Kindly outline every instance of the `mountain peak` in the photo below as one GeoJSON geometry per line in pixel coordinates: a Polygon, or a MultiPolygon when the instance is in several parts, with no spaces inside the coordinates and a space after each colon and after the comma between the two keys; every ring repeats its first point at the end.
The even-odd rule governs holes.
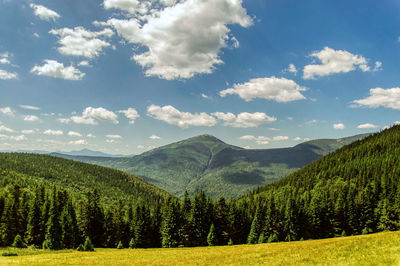
{"type": "Polygon", "coordinates": [[[188,139],[187,140],[206,141],[211,141],[215,142],[224,143],[224,142],[214,136],[213,136],[209,134],[201,134],[203,135],[199,135],[188,139]]]}

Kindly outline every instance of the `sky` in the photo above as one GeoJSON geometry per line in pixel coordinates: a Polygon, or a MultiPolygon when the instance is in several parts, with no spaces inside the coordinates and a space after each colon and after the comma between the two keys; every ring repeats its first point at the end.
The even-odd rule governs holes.
{"type": "Polygon", "coordinates": [[[352,1],[288,0],[33,0],[0,0],[0,150],[29,150],[68,151],[86,148],[116,154],[139,154],[150,149],[201,134],[211,134],[228,143],[247,148],[262,149],[292,146],[311,139],[336,138],[377,131],[400,122],[400,98],[400,1],[384,1],[356,0],[352,1]]]}

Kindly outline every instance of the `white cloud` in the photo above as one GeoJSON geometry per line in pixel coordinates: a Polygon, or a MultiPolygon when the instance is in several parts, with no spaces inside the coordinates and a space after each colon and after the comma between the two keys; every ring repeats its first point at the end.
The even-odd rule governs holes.
{"type": "Polygon", "coordinates": [[[87,141],[82,139],[79,140],[71,141],[69,141],[70,146],[71,145],[87,145],[87,141]]]}
{"type": "Polygon", "coordinates": [[[38,132],[38,129],[30,129],[28,130],[22,130],[21,133],[26,134],[33,134],[38,132]]]}
{"type": "Polygon", "coordinates": [[[0,64],[10,64],[10,60],[9,62],[8,58],[7,58],[3,57],[5,58],[0,58],[0,64]]]}
{"type": "Polygon", "coordinates": [[[106,139],[106,142],[109,143],[114,143],[117,141],[114,139],[106,139]]]}
{"type": "Polygon", "coordinates": [[[60,15],[56,12],[41,5],[38,5],[31,3],[30,6],[34,11],[34,14],[40,18],[40,19],[48,21],[52,20],[54,21],[60,17],[60,15]]]}
{"type": "Polygon", "coordinates": [[[106,138],[115,139],[122,139],[122,136],[118,135],[106,135],[105,134],[106,138]]]}
{"type": "Polygon", "coordinates": [[[23,135],[14,136],[0,135],[0,139],[10,140],[17,141],[21,141],[26,140],[26,137],[23,135]]]}
{"type": "Polygon", "coordinates": [[[288,102],[292,101],[306,99],[301,93],[301,91],[306,91],[306,87],[302,87],[292,80],[281,78],[272,77],[268,78],[256,78],[242,84],[234,84],[233,87],[222,91],[220,91],[220,96],[224,97],[230,94],[237,94],[238,96],[246,101],[250,101],[256,98],[261,98],[269,100],[273,100],[279,102],[288,102]]]}
{"type": "Polygon", "coordinates": [[[293,137],[293,141],[301,141],[303,139],[299,137],[295,137],[294,139],[293,137]]]}
{"type": "Polygon", "coordinates": [[[374,88],[370,89],[370,95],[366,98],[353,101],[354,105],[351,107],[365,107],[374,108],[383,107],[390,108],[396,110],[400,110],[400,87],[395,88],[386,89],[380,88],[374,88]]]}
{"type": "Polygon", "coordinates": [[[242,128],[256,127],[262,124],[269,123],[276,121],[276,117],[271,117],[262,112],[250,113],[244,112],[237,115],[235,115],[231,113],[216,112],[211,114],[213,115],[219,119],[225,121],[223,125],[235,127],[242,128]]]}
{"type": "Polygon", "coordinates": [[[13,132],[15,131],[3,125],[0,125],[0,132],[14,133],[13,132]]]}
{"type": "Polygon", "coordinates": [[[0,108],[0,113],[10,116],[14,116],[14,111],[9,107],[2,107],[4,108],[0,108]]]}
{"type": "Polygon", "coordinates": [[[33,115],[28,115],[24,116],[24,121],[33,122],[40,121],[40,120],[37,116],[33,115]]]}
{"type": "Polygon", "coordinates": [[[111,29],[107,28],[101,31],[97,32],[93,32],[86,29],[82,27],[76,27],[72,29],[69,28],[55,29],[50,30],[49,33],[59,36],[59,41],[60,47],[57,49],[60,53],[65,55],[80,56],[89,58],[93,58],[99,55],[103,48],[110,46],[110,43],[98,38],[101,37],[111,37],[114,33],[111,29]]]}
{"type": "Polygon", "coordinates": [[[274,131],[280,131],[280,129],[276,128],[267,128],[267,130],[274,131]]]}
{"type": "Polygon", "coordinates": [[[83,73],[78,69],[77,69],[72,65],[65,67],[63,63],[60,63],[54,60],[51,60],[48,59],[44,60],[45,64],[41,66],[35,65],[31,70],[31,72],[36,74],[37,75],[42,75],[51,77],[55,78],[59,78],[69,80],[81,80],[85,75],[85,73],[83,73]]]}
{"type": "Polygon", "coordinates": [[[295,75],[297,75],[298,70],[297,69],[295,65],[293,64],[289,64],[287,68],[286,68],[281,72],[286,73],[288,72],[291,73],[295,75]]]}
{"type": "Polygon", "coordinates": [[[289,139],[289,137],[287,136],[276,136],[271,139],[274,141],[284,141],[289,139]]]}
{"type": "Polygon", "coordinates": [[[378,128],[378,126],[370,123],[364,123],[366,124],[361,124],[356,127],[359,129],[371,129],[378,128]]]}
{"type": "Polygon", "coordinates": [[[41,37],[40,36],[39,34],[35,32],[35,33],[32,34],[37,38],[41,37]]]}
{"type": "Polygon", "coordinates": [[[84,60],[80,62],[79,61],[78,66],[90,66],[90,63],[88,61],[84,60]]]}
{"type": "Polygon", "coordinates": [[[88,107],[82,112],[82,116],[72,116],[71,119],[74,123],[81,124],[97,125],[98,124],[97,120],[105,121],[110,122],[114,124],[118,124],[120,122],[117,120],[118,116],[115,113],[106,109],[101,107],[97,108],[92,107],[88,107]]]}
{"type": "Polygon", "coordinates": [[[82,135],[78,132],[73,131],[69,131],[68,134],[68,136],[75,137],[82,137],[82,135]]]}
{"type": "Polygon", "coordinates": [[[145,146],[141,145],[137,145],[137,149],[145,149],[145,146]]]}
{"type": "Polygon", "coordinates": [[[28,105],[18,105],[20,108],[30,110],[40,110],[40,107],[28,105]]]}
{"type": "Polygon", "coordinates": [[[61,123],[65,124],[69,124],[71,121],[71,119],[67,118],[58,118],[57,120],[61,123]]]}
{"type": "Polygon", "coordinates": [[[375,62],[375,66],[373,70],[374,71],[381,71],[382,69],[382,62],[378,61],[375,62]]]}
{"type": "MultiPolygon", "coordinates": [[[[152,1],[120,0],[104,0],[105,9],[117,8],[129,13],[130,19],[108,19],[107,24],[115,28],[119,35],[132,44],[137,44],[147,48],[143,53],[137,52],[131,57],[146,70],[146,76],[157,76],[166,80],[190,78],[197,74],[207,74],[212,73],[217,65],[223,64],[220,54],[222,48],[229,46],[235,47],[238,43],[230,31],[227,25],[236,24],[246,28],[252,24],[252,19],[247,15],[246,10],[242,6],[242,0],[193,0],[181,1],[170,7],[161,9],[152,8],[152,1]]],[[[173,1],[164,1],[172,5],[173,1]]],[[[100,25],[105,23],[96,23],[100,25]]]]}
{"type": "Polygon", "coordinates": [[[63,135],[63,131],[59,130],[53,130],[50,129],[46,130],[42,133],[46,135],[51,135],[58,136],[63,135]]]}
{"type": "Polygon", "coordinates": [[[341,130],[345,129],[345,125],[342,123],[336,123],[338,124],[334,124],[333,127],[335,130],[341,130]]]}
{"type": "Polygon", "coordinates": [[[122,113],[129,119],[130,119],[129,123],[132,124],[134,124],[135,120],[140,117],[140,116],[137,111],[133,108],[129,108],[126,110],[121,110],[117,112],[122,113]]]}
{"type": "Polygon", "coordinates": [[[0,80],[1,80],[17,79],[18,78],[18,74],[14,72],[13,73],[0,69],[0,80]]]}
{"type": "MultiPolygon", "coordinates": [[[[371,70],[368,64],[367,59],[360,55],[356,55],[344,50],[335,50],[325,46],[323,50],[314,52],[309,55],[319,60],[322,64],[314,64],[306,65],[303,70],[303,79],[312,79],[337,73],[346,73],[357,69],[358,68],[364,72],[371,70]]],[[[381,63],[378,61],[376,66],[381,67],[381,63]]]]}
{"type": "Polygon", "coordinates": [[[290,121],[294,120],[293,119],[293,117],[288,117],[287,119],[290,121]]]}
{"type": "Polygon", "coordinates": [[[207,95],[203,93],[202,92],[201,97],[206,99],[210,99],[210,96],[207,95]]]}
{"type": "Polygon", "coordinates": [[[90,133],[86,135],[88,136],[86,137],[93,138],[97,137],[90,133]]]}
{"type": "Polygon", "coordinates": [[[154,134],[150,136],[149,139],[156,140],[162,139],[160,137],[154,134]]]}
{"type": "Polygon", "coordinates": [[[182,112],[173,107],[169,105],[161,107],[156,105],[150,105],[147,109],[147,114],[152,117],[158,120],[161,120],[169,124],[178,126],[182,128],[186,128],[190,126],[208,126],[208,127],[216,125],[216,119],[210,115],[204,112],[200,113],[194,113],[194,114],[187,112],[182,112]]]}
{"type": "Polygon", "coordinates": [[[394,124],[396,125],[400,125],[400,121],[396,121],[394,124]]]}
{"type": "Polygon", "coordinates": [[[256,136],[258,137],[251,135],[246,135],[242,136],[238,139],[245,140],[254,140],[257,144],[261,145],[265,145],[269,144],[270,138],[265,136],[256,136]]]}

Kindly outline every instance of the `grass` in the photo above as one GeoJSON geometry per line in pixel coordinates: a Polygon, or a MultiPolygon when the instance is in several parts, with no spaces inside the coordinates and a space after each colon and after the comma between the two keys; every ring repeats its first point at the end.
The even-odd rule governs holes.
{"type": "Polygon", "coordinates": [[[68,250],[55,252],[39,250],[15,249],[10,248],[0,250],[0,252],[8,251],[18,253],[19,257],[0,257],[0,265],[130,265],[134,264],[139,265],[257,265],[261,264],[274,265],[302,265],[313,264],[336,265],[400,265],[400,232],[385,232],[376,234],[357,236],[333,238],[329,239],[266,244],[213,247],[185,248],[171,249],[139,249],[133,250],[125,249],[121,250],[115,249],[96,249],[96,252],[80,252],[68,250]]]}

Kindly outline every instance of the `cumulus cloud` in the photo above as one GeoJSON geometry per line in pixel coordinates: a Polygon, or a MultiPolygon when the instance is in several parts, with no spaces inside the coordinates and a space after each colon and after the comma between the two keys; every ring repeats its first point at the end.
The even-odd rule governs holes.
{"type": "Polygon", "coordinates": [[[292,101],[305,99],[301,92],[306,90],[306,88],[302,87],[292,80],[281,78],[271,77],[269,78],[256,78],[242,84],[234,84],[233,87],[222,91],[220,91],[220,96],[224,97],[230,94],[237,94],[238,96],[246,101],[250,101],[256,98],[261,98],[274,101],[281,102],[288,102],[292,101]]]}
{"type": "Polygon", "coordinates": [[[33,122],[40,121],[39,117],[38,117],[34,115],[28,115],[24,116],[24,121],[33,122]]]}
{"type": "Polygon", "coordinates": [[[9,136],[0,134],[0,139],[8,140],[17,141],[21,141],[26,140],[26,137],[23,135],[13,136],[9,136]]]}
{"type": "Polygon", "coordinates": [[[351,107],[363,107],[376,108],[381,107],[390,108],[396,110],[400,110],[400,87],[395,88],[386,89],[380,88],[374,88],[370,89],[370,95],[366,98],[353,101],[354,105],[351,107]]]}
{"type": "Polygon", "coordinates": [[[370,123],[364,123],[366,124],[361,124],[356,127],[359,129],[371,129],[378,128],[378,126],[370,123]]]}
{"type": "Polygon", "coordinates": [[[335,130],[341,130],[345,129],[345,125],[342,123],[336,123],[338,124],[334,124],[333,127],[335,130]]]}
{"type": "Polygon", "coordinates": [[[5,115],[12,116],[14,116],[14,111],[9,107],[2,107],[4,108],[0,108],[0,113],[1,113],[5,115]]]}
{"type": "Polygon", "coordinates": [[[194,113],[194,114],[187,112],[182,112],[170,105],[164,106],[163,107],[155,105],[150,105],[147,109],[147,114],[151,117],[165,122],[169,124],[178,126],[182,128],[186,128],[190,126],[208,126],[208,127],[216,125],[216,119],[210,115],[204,112],[200,113],[194,113]]]}
{"type": "Polygon", "coordinates": [[[20,108],[30,110],[40,110],[40,107],[29,105],[18,105],[20,108]]]}
{"type": "Polygon", "coordinates": [[[73,131],[69,131],[68,134],[68,136],[75,137],[82,137],[82,135],[78,132],[73,131]]]}
{"type": "Polygon", "coordinates": [[[297,69],[295,65],[293,64],[289,64],[287,68],[286,68],[281,72],[286,73],[288,72],[291,73],[295,75],[297,75],[298,70],[297,69]]]}
{"type": "Polygon", "coordinates": [[[43,134],[48,135],[58,136],[63,135],[63,131],[59,130],[55,130],[47,129],[49,130],[45,130],[43,133],[43,134]]]}
{"type": "Polygon", "coordinates": [[[287,136],[276,136],[271,139],[274,141],[284,141],[289,139],[289,137],[287,136]]]}
{"type": "Polygon", "coordinates": [[[60,17],[60,15],[56,12],[44,6],[31,3],[30,6],[34,11],[34,14],[40,18],[40,19],[48,21],[52,20],[54,21],[60,17]]]}
{"type": "Polygon", "coordinates": [[[65,124],[69,124],[71,121],[71,119],[67,118],[58,118],[57,120],[61,123],[65,124]]]}
{"type": "Polygon", "coordinates": [[[97,32],[93,32],[79,26],[72,29],[70,28],[53,29],[48,32],[59,37],[59,41],[60,47],[58,47],[58,51],[62,54],[66,55],[79,56],[90,58],[93,58],[99,55],[103,48],[110,46],[111,44],[99,38],[104,37],[111,37],[114,33],[111,29],[107,28],[101,31],[97,32]]]}
{"type": "Polygon", "coordinates": [[[71,145],[86,145],[87,143],[87,141],[82,139],[78,140],[72,141],[69,141],[70,146],[71,145]]]}
{"type": "Polygon", "coordinates": [[[14,133],[13,132],[15,131],[3,125],[0,125],[0,132],[14,133]]]}
{"type": "Polygon", "coordinates": [[[26,134],[33,134],[38,132],[38,129],[28,129],[26,130],[22,130],[21,133],[26,134]]]}
{"type": "Polygon", "coordinates": [[[16,79],[18,78],[18,74],[14,72],[10,72],[0,69],[0,80],[5,80],[16,79]]]}
{"type": "Polygon", "coordinates": [[[201,97],[206,99],[210,99],[211,97],[203,93],[202,92],[201,97]]]}
{"type": "MultiPolygon", "coordinates": [[[[335,50],[329,47],[325,47],[321,51],[317,51],[310,54],[311,57],[317,59],[322,63],[318,64],[314,64],[306,65],[303,70],[303,79],[312,79],[337,73],[346,73],[357,69],[357,68],[364,72],[372,70],[368,64],[367,59],[360,55],[356,55],[344,50],[335,50]]],[[[383,65],[378,61],[375,66],[379,68],[383,65]]]]}
{"type": "Polygon", "coordinates": [[[154,134],[150,136],[149,139],[156,140],[162,139],[160,137],[154,134]]]}
{"type": "Polygon", "coordinates": [[[224,121],[224,125],[234,127],[242,128],[257,127],[262,124],[269,123],[276,121],[276,117],[271,117],[267,115],[264,113],[259,112],[253,113],[244,112],[237,115],[235,115],[232,113],[231,113],[216,112],[211,114],[213,115],[219,119],[224,121]]]}
{"type": "Polygon", "coordinates": [[[103,4],[106,9],[119,9],[127,12],[129,19],[121,19],[111,18],[106,23],[96,22],[97,25],[109,25],[115,28],[119,35],[130,43],[145,47],[146,51],[138,50],[131,58],[144,68],[147,76],[156,76],[169,80],[190,78],[197,74],[208,74],[213,72],[217,65],[224,64],[220,57],[221,49],[228,46],[237,47],[239,43],[229,30],[228,25],[237,24],[245,28],[252,24],[252,19],[247,15],[246,10],[242,5],[242,0],[190,0],[177,2],[169,0],[161,0],[162,4],[170,7],[156,9],[157,1],[117,0],[105,0],[103,4]]]}
{"type": "Polygon", "coordinates": [[[115,139],[122,139],[122,136],[118,135],[106,135],[105,134],[106,138],[115,139]]]}
{"type": "Polygon", "coordinates": [[[140,117],[140,116],[137,111],[133,108],[129,108],[126,110],[121,110],[117,112],[122,113],[129,119],[130,119],[129,123],[132,124],[134,124],[135,120],[140,117]]]}
{"type": "Polygon", "coordinates": [[[252,140],[256,142],[256,143],[261,145],[265,145],[269,144],[270,138],[265,136],[256,136],[258,137],[251,135],[245,135],[243,136],[242,136],[238,139],[245,140],[252,140]]]}
{"type": "Polygon", "coordinates": [[[88,107],[83,111],[81,116],[73,116],[70,118],[74,123],[81,124],[97,125],[98,124],[97,120],[103,121],[110,122],[114,124],[118,124],[120,122],[117,120],[118,116],[115,113],[106,109],[101,107],[97,108],[92,107],[88,107]]]}
{"type": "Polygon", "coordinates": [[[84,60],[80,62],[79,61],[78,66],[90,66],[89,62],[85,60],[84,60]]]}
{"type": "Polygon", "coordinates": [[[69,80],[81,80],[85,75],[85,73],[83,73],[78,69],[77,69],[72,65],[65,67],[63,63],[60,63],[54,60],[52,60],[46,59],[43,66],[36,65],[31,69],[31,73],[33,73],[37,75],[42,75],[51,77],[55,78],[59,78],[69,80]]]}
{"type": "Polygon", "coordinates": [[[86,137],[93,138],[97,137],[90,133],[86,135],[88,136],[86,137]]]}

